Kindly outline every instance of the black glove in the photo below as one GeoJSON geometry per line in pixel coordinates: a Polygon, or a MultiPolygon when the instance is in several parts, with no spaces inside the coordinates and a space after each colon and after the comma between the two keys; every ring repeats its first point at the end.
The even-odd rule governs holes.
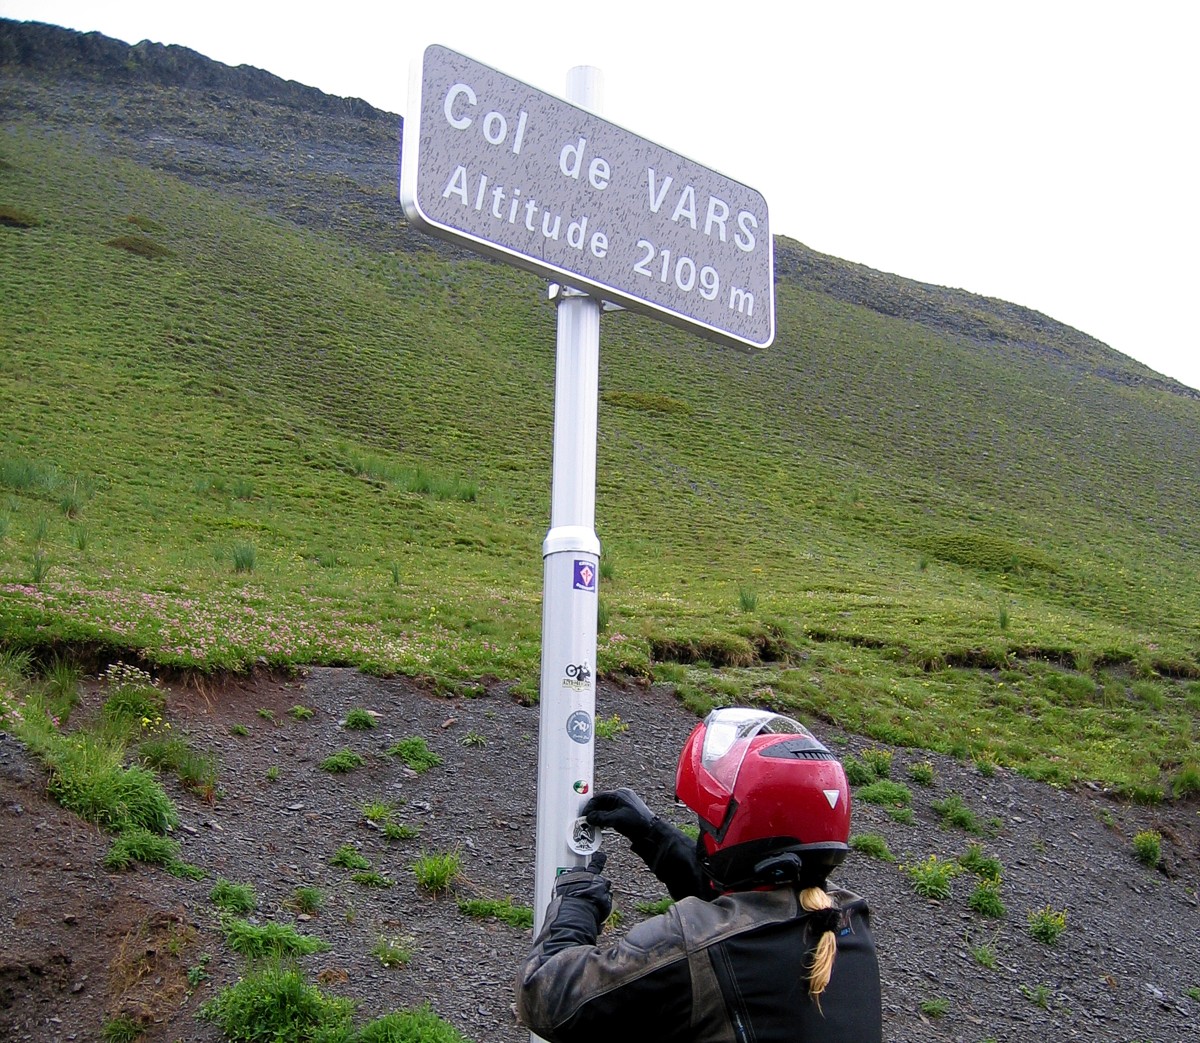
{"type": "Polygon", "coordinates": [[[604,922],[612,911],[611,883],[601,874],[608,858],[604,851],[598,849],[592,856],[586,867],[581,867],[562,874],[557,879],[555,885],[555,895],[559,897],[581,899],[593,906],[598,926],[604,922]]]}
{"type": "Polygon", "coordinates": [[[600,929],[612,910],[611,886],[608,880],[600,875],[607,858],[603,851],[596,851],[587,866],[561,874],[555,882],[555,898],[547,912],[553,916],[544,927],[538,944],[544,960],[566,948],[581,945],[595,945],[600,929]]]}
{"type": "Polygon", "coordinates": [[[613,791],[602,791],[595,794],[581,810],[590,825],[612,828],[632,841],[647,837],[656,818],[648,807],[632,789],[624,787],[613,791]]]}

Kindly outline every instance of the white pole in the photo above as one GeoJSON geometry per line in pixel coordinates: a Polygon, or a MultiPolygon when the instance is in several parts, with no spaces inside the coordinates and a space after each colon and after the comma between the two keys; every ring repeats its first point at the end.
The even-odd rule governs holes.
{"type": "MultiPolygon", "coordinates": [[[[591,837],[573,838],[573,826],[593,787],[597,602],[600,545],[594,529],[598,390],[600,301],[570,289],[551,288],[551,296],[557,300],[557,334],[554,437],[550,527],[543,545],[544,572],[535,866],[535,934],[540,930],[559,870],[586,863],[591,837]]],[[[594,112],[602,102],[600,70],[578,66],[567,73],[567,101],[594,112]]]]}

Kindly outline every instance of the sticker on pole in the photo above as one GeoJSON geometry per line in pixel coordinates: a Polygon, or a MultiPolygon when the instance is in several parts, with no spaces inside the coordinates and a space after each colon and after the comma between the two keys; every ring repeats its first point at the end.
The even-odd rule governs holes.
{"type": "Polygon", "coordinates": [[[592,592],[596,591],[597,572],[595,567],[590,561],[575,559],[574,564],[574,589],[592,592]]]}
{"type": "Polygon", "coordinates": [[[587,664],[568,664],[564,670],[565,676],[561,682],[561,687],[577,692],[587,692],[591,686],[591,672],[587,664]]]}
{"type": "Polygon", "coordinates": [[[586,744],[592,740],[592,718],[586,711],[576,710],[567,718],[566,731],[571,740],[580,744],[586,744]]]}
{"type": "Polygon", "coordinates": [[[591,855],[600,847],[601,839],[601,832],[587,822],[586,818],[580,817],[573,824],[567,843],[569,848],[576,854],[584,856],[591,855]]]}

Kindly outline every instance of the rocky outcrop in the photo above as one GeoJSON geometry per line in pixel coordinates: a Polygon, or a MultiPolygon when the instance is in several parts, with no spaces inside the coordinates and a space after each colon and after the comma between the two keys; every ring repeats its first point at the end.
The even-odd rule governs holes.
{"type": "Polygon", "coordinates": [[[139,84],[234,93],[253,100],[329,114],[375,118],[383,114],[361,99],[338,98],[251,66],[232,67],[210,59],[186,47],[144,41],[131,45],[96,32],[82,33],[46,24],[0,19],[0,68],[20,67],[40,75],[116,83],[139,84]]]}

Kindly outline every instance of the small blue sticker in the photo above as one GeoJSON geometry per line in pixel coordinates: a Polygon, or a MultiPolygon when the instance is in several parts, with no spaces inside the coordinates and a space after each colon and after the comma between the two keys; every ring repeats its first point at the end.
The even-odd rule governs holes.
{"type": "Polygon", "coordinates": [[[587,744],[592,738],[592,722],[591,717],[586,711],[576,710],[567,718],[566,727],[568,736],[574,741],[581,744],[587,744]]]}
{"type": "Polygon", "coordinates": [[[597,574],[595,566],[589,561],[576,559],[574,563],[574,589],[595,592],[597,574]]]}

